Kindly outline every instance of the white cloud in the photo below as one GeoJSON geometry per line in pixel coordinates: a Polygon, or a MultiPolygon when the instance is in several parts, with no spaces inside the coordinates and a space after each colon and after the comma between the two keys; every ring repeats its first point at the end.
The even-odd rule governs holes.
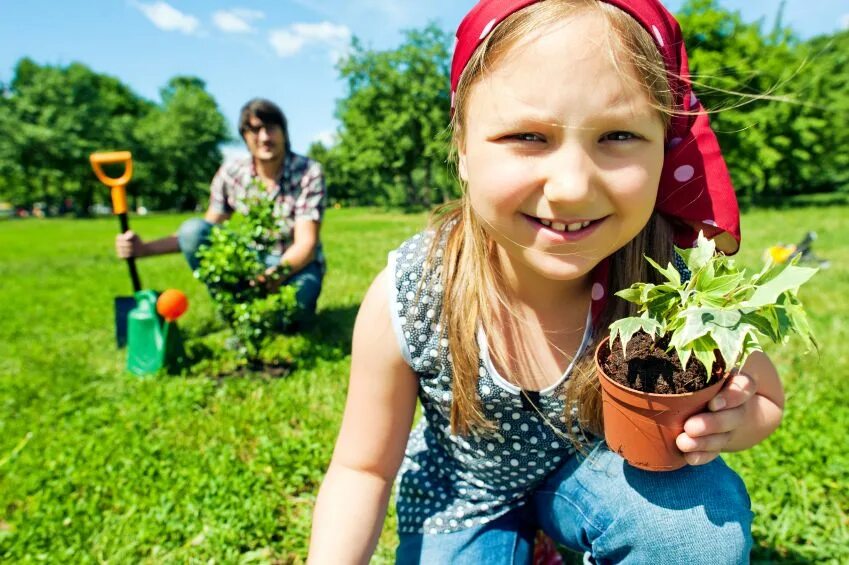
{"type": "Polygon", "coordinates": [[[256,30],[252,27],[251,22],[262,19],[266,16],[262,11],[236,8],[229,10],[224,10],[216,11],[213,15],[213,21],[214,25],[224,32],[231,33],[252,33],[256,30]]]}
{"type": "Polygon", "coordinates": [[[330,147],[334,145],[338,142],[338,138],[337,133],[333,130],[327,130],[320,132],[313,137],[313,142],[319,142],[326,147],[330,147]]]}
{"type": "Polygon", "coordinates": [[[270,32],[269,37],[269,41],[277,54],[281,57],[287,57],[295,54],[299,52],[306,41],[302,38],[297,36],[288,30],[282,29],[270,32]]]}
{"type": "Polygon", "coordinates": [[[296,54],[308,45],[320,45],[329,46],[334,51],[343,51],[351,39],[351,31],[347,26],[335,24],[326,21],[318,23],[297,23],[288,27],[271,31],[269,35],[269,42],[280,57],[288,57],[296,54]]]}
{"type": "Polygon", "coordinates": [[[186,34],[191,34],[196,32],[200,25],[199,20],[193,16],[184,13],[178,10],[167,3],[162,1],[149,3],[135,2],[134,5],[158,28],[167,31],[177,31],[186,34]]]}

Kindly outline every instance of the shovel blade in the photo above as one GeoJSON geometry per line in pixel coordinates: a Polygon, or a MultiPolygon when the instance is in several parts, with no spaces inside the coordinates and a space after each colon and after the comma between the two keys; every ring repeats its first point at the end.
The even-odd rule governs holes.
{"type": "Polygon", "coordinates": [[[115,297],[114,301],[115,321],[115,330],[116,344],[118,348],[122,348],[126,346],[127,340],[128,316],[131,310],[136,307],[136,301],[134,297],[130,296],[124,296],[120,297],[115,297]]]}

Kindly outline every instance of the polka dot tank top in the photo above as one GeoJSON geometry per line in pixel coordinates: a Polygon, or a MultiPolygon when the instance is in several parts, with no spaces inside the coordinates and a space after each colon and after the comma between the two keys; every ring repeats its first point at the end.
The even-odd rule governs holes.
{"type": "MultiPolygon", "coordinates": [[[[486,523],[524,504],[528,494],[576,451],[567,438],[573,421],[564,417],[565,384],[572,368],[571,364],[558,382],[541,391],[523,391],[498,374],[489,355],[485,328],[480,329],[477,337],[480,350],[477,390],[485,416],[497,426],[497,431],[483,435],[455,436],[450,431],[450,411],[452,396],[451,356],[439,324],[443,288],[440,283],[442,249],[438,248],[433,258],[426,257],[434,234],[427,232],[413,236],[389,255],[390,291],[392,321],[402,354],[419,378],[419,398],[423,408],[423,417],[411,433],[396,485],[397,514],[399,533],[437,534],[453,532],[486,523]],[[434,279],[422,281],[428,272],[434,279]]],[[[594,439],[574,425],[571,431],[589,446],[594,439]]],[[[589,348],[590,325],[589,320],[579,353],[589,348]]]]}

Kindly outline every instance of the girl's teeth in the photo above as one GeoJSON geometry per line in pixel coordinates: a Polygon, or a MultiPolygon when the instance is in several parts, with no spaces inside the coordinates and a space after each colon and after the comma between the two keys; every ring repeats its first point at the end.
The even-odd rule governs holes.
{"type": "Polygon", "coordinates": [[[539,218],[538,221],[543,225],[557,231],[562,231],[575,232],[587,227],[591,224],[591,221],[577,222],[569,224],[558,222],[553,222],[550,220],[539,218]]]}

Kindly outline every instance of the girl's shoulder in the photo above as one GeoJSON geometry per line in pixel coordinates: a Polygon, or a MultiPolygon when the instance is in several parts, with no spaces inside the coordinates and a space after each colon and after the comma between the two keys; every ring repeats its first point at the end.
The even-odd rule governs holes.
{"type": "Polygon", "coordinates": [[[402,242],[397,248],[390,252],[390,257],[395,256],[398,263],[412,266],[416,263],[423,262],[432,251],[432,244],[437,235],[435,229],[427,229],[411,236],[402,242]]]}
{"type": "Polygon", "coordinates": [[[438,234],[431,229],[410,237],[389,254],[387,274],[390,297],[390,312],[395,331],[403,356],[417,373],[427,372],[432,373],[441,370],[442,348],[440,344],[441,328],[439,322],[441,312],[443,291],[442,270],[443,247],[436,240],[438,234]]]}
{"type": "Polygon", "coordinates": [[[423,291],[441,293],[442,281],[442,269],[445,235],[437,233],[434,229],[428,229],[410,237],[394,250],[389,253],[388,263],[389,271],[398,289],[405,288],[405,293],[414,292],[407,300],[412,300],[423,291]]]}

